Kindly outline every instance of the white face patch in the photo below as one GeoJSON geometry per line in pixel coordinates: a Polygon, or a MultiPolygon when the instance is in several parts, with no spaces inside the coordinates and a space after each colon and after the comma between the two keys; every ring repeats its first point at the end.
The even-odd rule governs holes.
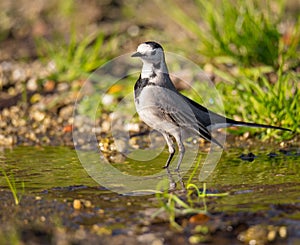
{"type": "Polygon", "coordinates": [[[144,72],[141,73],[143,74],[151,72],[152,75],[153,65],[153,64],[157,64],[161,61],[162,61],[164,56],[163,51],[161,48],[156,48],[151,44],[145,43],[143,43],[138,46],[137,51],[140,55],[136,55],[141,59],[144,64],[147,64],[151,66],[147,67],[143,66],[144,72]],[[146,72],[145,70],[146,68],[146,72]]]}
{"type": "Polygon", "coordinates": [[[152,51],[152,47],[150,45],[143,43],[144,44],[140,44],[137,49],[137,52],[144,54],[150,51],[152,51]]]}

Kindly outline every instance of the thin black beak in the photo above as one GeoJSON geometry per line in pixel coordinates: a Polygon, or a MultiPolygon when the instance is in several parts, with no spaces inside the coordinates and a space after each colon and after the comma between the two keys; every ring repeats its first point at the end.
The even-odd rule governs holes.
{"type": "Polygon", "coordinates": [[[132,54],[131,57],[139,57],[143,56],[140,52],[136,52],[132,54]]]}

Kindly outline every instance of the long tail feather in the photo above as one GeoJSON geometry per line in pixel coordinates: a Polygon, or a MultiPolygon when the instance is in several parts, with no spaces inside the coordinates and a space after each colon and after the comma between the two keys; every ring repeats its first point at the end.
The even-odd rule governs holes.
{"type": "Polygon", "coordinates": [[[255,123],[241,122],[230,119],[226,119],[226,121],[228,124],[228,126],[244,126],[251,127],[268,128],[281,130],[288,131],[293,131],[291,130],[286,128],[270,125],[261,124],[255,123]]]}

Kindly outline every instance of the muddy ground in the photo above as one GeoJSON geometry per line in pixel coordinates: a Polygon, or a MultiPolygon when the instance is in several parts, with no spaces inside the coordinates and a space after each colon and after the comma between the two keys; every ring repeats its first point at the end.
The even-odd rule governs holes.
{"type": "MultiPolygon", "coordinates": [[[[299,203],[284,205],[276,205],[268,211],[246,212],[216,212],[212,210],[207,214],[195,214],[177,218],[177,222],[182,225],[183,231],[177,231],[171,226],[164,215],[151,219],[151,214],[155,213],[156,207],[141,208],[140,202],[146,197],[124,197],[113,194],[108,197],[97,192],[97,188],[93,188],[85,186],[71,186],[67,188],[48,190],[37,195],[23,195],[20,205],[15,205],[10,192],[1,190],[1,208],[0,217],[1,223],[0,238],[1,244],[196,244],[204,242],[211,244],[247,244],[253,239],[258,244],[285,244],[287,237],[292,244],[298,244],[290,238],[299,238],[300,223],[289,224],[284,221],[284,216],[299,213],[300,209],[299,203]],[[123,199],[127,200],[127,214],[118,216],[117,209],[124,208],[123,199]],[[88,197],[77,194],[83,189],[95,193],[90,201],[88,197]],[[108,202],[112,213],[106,213],[108,202]]],[[[147,206],[155,206],[156,198],[146,198],[153,203],[147,206]]],[[[207,206],[213,207],[214,200],[208,198],[207,206]]],[[[268,187],[271,191],[272,187],[268,187]]]]}

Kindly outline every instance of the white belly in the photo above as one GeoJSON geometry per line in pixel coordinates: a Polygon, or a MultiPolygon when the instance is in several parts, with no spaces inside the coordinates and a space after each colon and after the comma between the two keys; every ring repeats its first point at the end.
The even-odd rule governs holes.
{"type": "Polygon", "coordinates": [[[159,130],[159,128],[157,128],[157,122],[161,121],[159,108],[161,107],[160,98],[159,100],[160,93],[159,89],[156,89],[155,86],[148,86],[143,89],[139,96],[138,101],[136,98],[135,100],[135,104],[137,112],[142,121],[143,121],[149,126],[155,129],[159,130]]]}

